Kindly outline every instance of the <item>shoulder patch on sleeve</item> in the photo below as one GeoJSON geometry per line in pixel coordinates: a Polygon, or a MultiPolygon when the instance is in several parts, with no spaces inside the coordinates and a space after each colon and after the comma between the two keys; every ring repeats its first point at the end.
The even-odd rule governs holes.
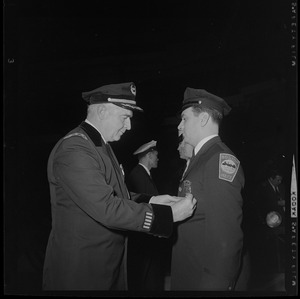
{"type": "Polygon", "coordinates": [[[84,134],[80,133],[73,133],[71,134],[70,134],[64,137],[63,139],[67,139],[74,136],[78,136],[84,138],[86,140],[88,140],[86,136],[84,134]]]}
{"type": "Polygon", "coordinates": [[[225,180],[231,182],[233,181],[237,173],[239,168],[240,162],[236,157],[230,154],[224,153],[220,153],[219,162],[219,179],[225,180]]]}

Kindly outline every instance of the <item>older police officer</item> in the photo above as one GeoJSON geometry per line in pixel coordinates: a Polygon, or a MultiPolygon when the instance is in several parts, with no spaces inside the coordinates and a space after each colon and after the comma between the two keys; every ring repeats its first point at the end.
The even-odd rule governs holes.
{"type": "Polygon", "coordinates": [[[125,261],[126,253],[126,230],[132,230],[168,238],[172,232],[173,222],[179,221],[191,216],[197,201],[191,197],[183,200],[166,195],[153,197],[137,194],[130,195],[124,182],[124,175],[108,142],[118,141],[125,132],[131,129],[130,119],[133,114],[132,110],[143,110],[136,105],[135,96],[136,92],[134,83],[127,83],[106,85],[91,91],[82,93],[83,98],[88,104],[87,119],[57,142],[51,153],[48,162],[48,175],[51,197],[52,225],[47,247],[44,265],[43,282],[43,290],[127,290],[125,261]]]}
{"type": "Polygon", "coordinates": [[[202,89],[186,88],[183,103],[181,115],[182,119],[178,127],[179,132],[183,134],[184,142],[191,144],[194,148],[194,154],[186,171],[181,180],[179,188],[179,197],[191,192],[197,199],[197,207],[192,217],[179,223],[176,239],[172,253],[171,280],[171,290],[187,290],[216,291],[233,290],[239,272],[243,242],[243,234],[241,229],[242,213],[242,201],[241,190],[244,185],[244,175],[239,161],[232,152],[221,140],[219,136],[219,126],[223,116],[228,114],[231,109],[223,99],[202,89]]]}

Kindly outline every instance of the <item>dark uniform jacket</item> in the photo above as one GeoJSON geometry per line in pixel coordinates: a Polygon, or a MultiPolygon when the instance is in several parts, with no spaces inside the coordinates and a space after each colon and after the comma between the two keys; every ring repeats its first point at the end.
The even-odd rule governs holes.
{"type": "Polygon", "coordinates": [[[125,263],[126,249],[126,230],[138,231],[166,237],[172,233],[173,221],[171,208],[167,206],[144,203],[137,204],[136,202],[149,202],[150,196],[135,194],[132,200],[124,182],[124,176],[116,158],[110,150],[110,146],[104,143],[98,131],[84,121],[80,126],[74,129],[57,143],[51,153],[48,162],[48,177],[51,195],[52,225],[47,247],[44,265],[43,290],[123,290],[127,288],[125,263]]]}
{"type": "Polygon", "coordinates": [[[152,179],[144,168],[144,167],[139,164],[137,164],[132,170],[129,175],[128,179],[128,183],[127,185],[130,191],[133,191],[137,193],[144,193],[152,195],[158,195],[158,191],[152,179]]]}
{"type": "MultiPolygon", "coordinates": [[[[137,232],[130,232],[128,240],[128,282],[129,290],[138,291],[162,291],[164,287],[164,270],[165,248],[169,240],[164,238],[160,238],[146,234],[142,234],[137,232]]],[[[138,193],[144,193],[155,196],[159,194],[154,182],[142,165],[137,164],[132,170],[127,178],[129,190],[138,193]]]]}
{"type": "Polygon", "coordinates": [[[244,185],[244,175],[240,163],[230,150],[221,140],[218,135],[206,142],[196,155],[191,160],[189,166],[180,183],[178,195],[183,196],[187,193],[192,193],[197,200],[197,207],[192,217],[178,224],[172,255],[171,280],[171,290],[232,290],[240,268],[241,253],[243,245],[243,234],[241,229],[242,213],[242,201],[241,190],[244,185]]]}

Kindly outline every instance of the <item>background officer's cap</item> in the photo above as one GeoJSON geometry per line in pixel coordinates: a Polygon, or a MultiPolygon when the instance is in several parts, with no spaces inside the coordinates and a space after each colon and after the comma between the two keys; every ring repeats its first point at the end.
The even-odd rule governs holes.
{"type": "Polygon", "coordinates": [[[143,109],[137,106],[135,100],[136,92],[136,88],[133,82],[128,83],[112,84],[103,86],[88,92],[83,92],[82,97],[88,104],[88,105],[100,103],[111,103],[121,107],[125,109],[132,110],[138,110],[143,111],[143,109]]]}
{"type": "Polygon", "coordinates": [[[157,141],[151,140],[153,141],[147,142],[149,143],[144,144],[137,149],[133,154],[134,155],[140,154],[142,153],[146,154],[146,153],[157,149],[156,148],[157,141]]]}
{"type": "Polygon", "coordinates": [[[225,101],[225,100],[217,96],[210,93],[203,89],[196,89],[188,87],[187,87],[184,93],[184,98],[181,111],[183,111],[188,108],[194,105],[199,105],[202,107],[210,108],[218,110],[222,115],[226,115],[230,112],[231,108],[230,107],[225,101]]]}

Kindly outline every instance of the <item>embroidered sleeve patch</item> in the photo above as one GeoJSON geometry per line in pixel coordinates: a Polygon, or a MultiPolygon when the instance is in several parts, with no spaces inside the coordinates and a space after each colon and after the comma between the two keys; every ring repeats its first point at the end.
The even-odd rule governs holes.
{"type": "Polygon", "coordinates": [[[222,153],[220,153],[219,162],[219,179],[225,180],[231,182],[233,181],[236,175],[239,168],[240,162],[236,157],[230,154],[222,153]]]}

